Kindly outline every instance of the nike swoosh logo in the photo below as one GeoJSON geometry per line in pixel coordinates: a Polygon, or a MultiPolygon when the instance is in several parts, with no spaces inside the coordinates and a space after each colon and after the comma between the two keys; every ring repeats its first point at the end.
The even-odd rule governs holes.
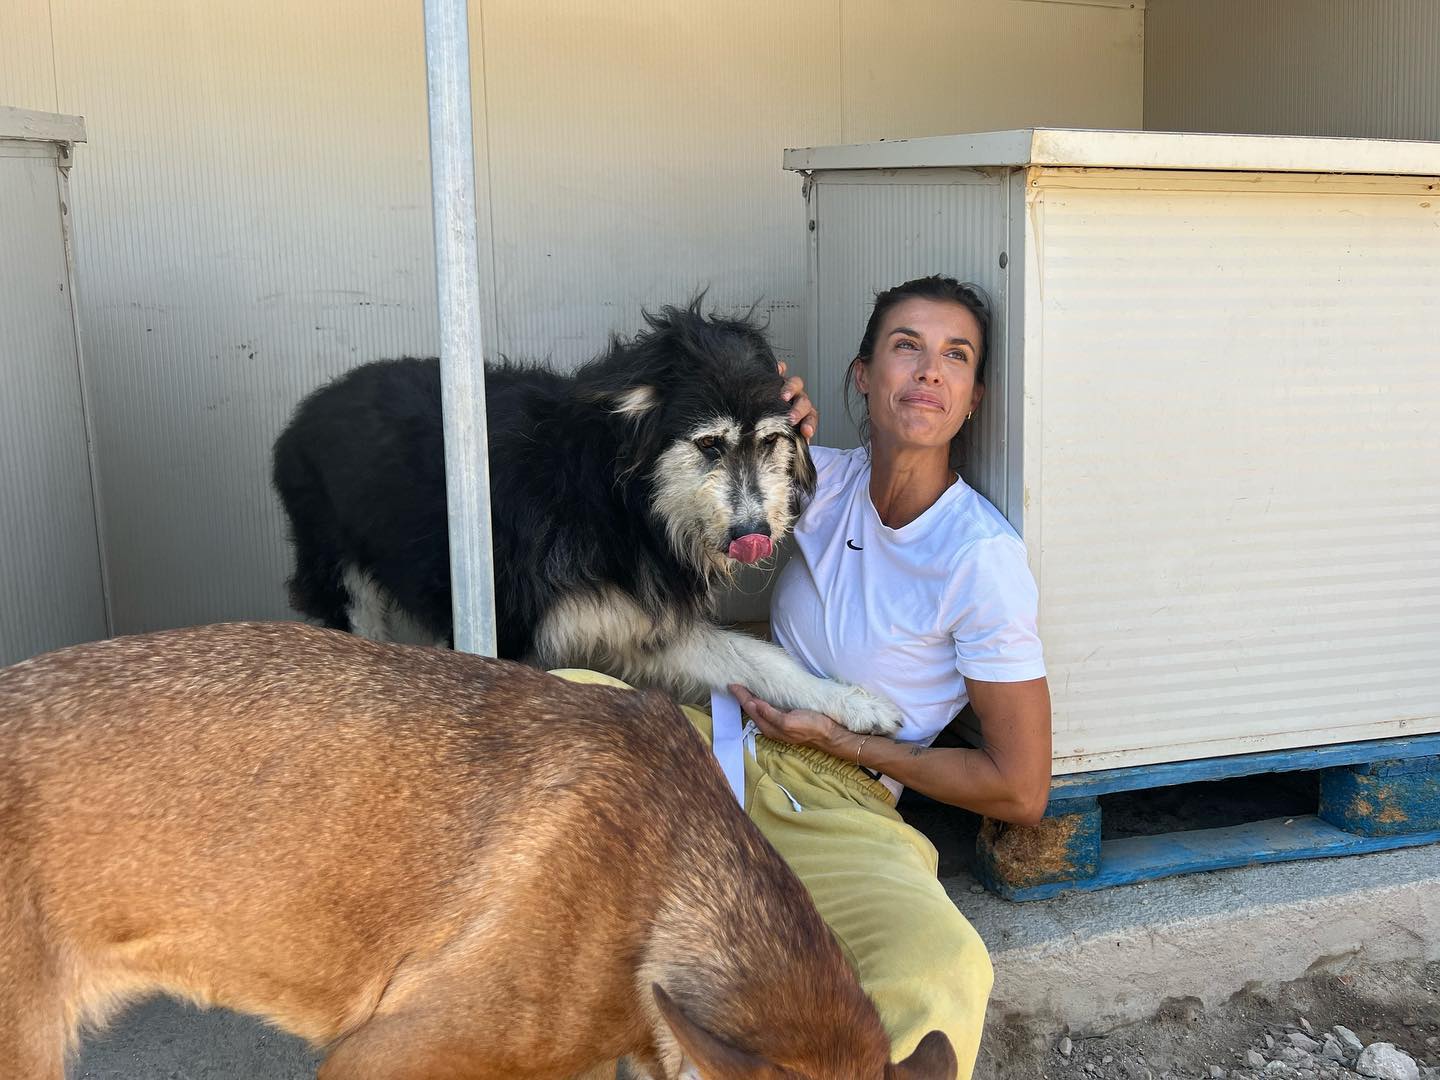
{"type": "Polygon", "coordinates": [[[864,548],[858,545],[851,539],[847,539],[846,544],[847,548],[857,551],[862,551],[864,548]]]}

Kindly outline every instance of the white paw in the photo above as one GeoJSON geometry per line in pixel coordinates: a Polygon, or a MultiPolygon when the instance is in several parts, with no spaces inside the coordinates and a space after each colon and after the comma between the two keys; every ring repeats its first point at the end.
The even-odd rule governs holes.
{"type": "Polygon", "coordinates": [[[900,729],[903,717],[899,709],[887,699],[875,695],[860,687],[847,685],[840,687],[833,704],[826,712],[849,730],[859,734],[893,735],[900,729]]]}

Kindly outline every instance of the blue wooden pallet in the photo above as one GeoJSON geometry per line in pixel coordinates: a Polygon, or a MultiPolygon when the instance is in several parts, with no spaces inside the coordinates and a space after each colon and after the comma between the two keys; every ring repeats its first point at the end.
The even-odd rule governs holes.
{"type": "Polygon", "coordinates": [[[978,844],[980,878],[993,892],[1016,901],[1040,900],[1070,891],[1088,891],[1186,873],[1266,863],[1364,853],[1440,842],[1440,733],[1119,769],[1055,777],[1044,822],[1032,829],[985,821],[978,844]],[[1267,774],[1306,771],[1321,774],[1316,814],[1210,829],[1101,841],[1099,796],[1111,793],[1267,774]]]}

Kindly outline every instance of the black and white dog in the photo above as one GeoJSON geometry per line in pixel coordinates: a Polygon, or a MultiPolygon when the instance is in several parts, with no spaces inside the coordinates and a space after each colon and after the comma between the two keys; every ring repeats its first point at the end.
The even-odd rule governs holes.
{"type": "MultiPolygon", "coordinates": [[[[776,359],[763,332],[748,319],[707,316],[694,304],[644,316],[649,328],[628,341],[613,338],[607,352],[571,374],[505,364],[486,369],[499,654],[545,667],[591,666],[692,701],[705,700],[710,688],[738,681],[781,707],[817,709],[859,732],[892,733],[901,719],[894,705],[854,686],[814,677],[774,646],[713,623],[716,588],[731,579],[739,562],[759,562],[786,533],[816,480],[806,445],[788,421],[776,359]]],[[[297,568],[289,583],[292,606],[322,624],[378,639],[448,644],[451,634],[451,601],[439,365],[436,359],[398,359],[360,366],[305,399],[274,447],[273,480],[290,521],[297,568]]]]}

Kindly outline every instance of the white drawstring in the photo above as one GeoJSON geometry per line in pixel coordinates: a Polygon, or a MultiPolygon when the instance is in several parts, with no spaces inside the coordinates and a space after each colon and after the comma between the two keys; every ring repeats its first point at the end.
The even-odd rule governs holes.
{"type": "Polygon", "coordinates": [[[803,808],[797,799],[782,785],[776,782],[776,786],[785,796],[789,801],[792,807],[795,812],[802,812],[803,808]]]}

